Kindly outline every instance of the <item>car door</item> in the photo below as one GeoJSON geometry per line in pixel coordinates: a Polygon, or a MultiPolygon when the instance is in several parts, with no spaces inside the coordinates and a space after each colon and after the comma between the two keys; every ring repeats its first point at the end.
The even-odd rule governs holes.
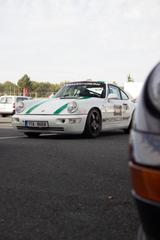
{"type": "Polygon", "coordinates": [[[122,102],[122,111],[123,121],[126,127],[128,124],[128,120],[132,114],[132,110],[134,109],[131,109],[131,105],[132,103],[128,96],[127,95],[124,91],[120,89],[120,91],[122,102]]]}
{"type": "Polygon", "coordinates": [[[6,113],[10,114],[8,113],[12,113],[12,106],[13,98],[12,97],[4,96],[5,97],[1,97],[1,103],[0,110],[1,108],[0,112],[3,114],[4,113],[5,114],[6,113]]]}
{"type": "Polygon", "coordinates": [[[111,129],[109,130],[118,129],[123,129],[125,126],[125,120],[123,119],[124,115],[124,109],[127,106],[122,104],[126,104],[126,102],[123,102],[122,99],[120,91],[120,88],[114,85],[110,84],[108,84],[107,94],[107,98],[105,100],[105,117],[102,122],[102,130],[111,129]],[[108,99],[109,94],[113,94],[117,95],[117,99],[113,98],[108,99]]]}

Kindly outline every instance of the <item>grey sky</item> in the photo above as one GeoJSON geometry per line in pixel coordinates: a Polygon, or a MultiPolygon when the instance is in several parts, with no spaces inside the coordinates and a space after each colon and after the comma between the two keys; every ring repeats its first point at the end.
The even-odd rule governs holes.
{"type": "Polygon", "coordinates": [[[88,79],[97,80],[104,80],[110,82],[116,81],[121,87],[127,79],[128,73],[136,81],[144,81],[152,67],[159,62],[160,56],[159,52],[160,46],[160,0],[155,0],[78,0],[0,0],[0,31],[1,35],[0,40],[0,84],[8,80],[15,83],[26,73],[32,81],[57,83],[69,80],[84,80],[88,79]]]}

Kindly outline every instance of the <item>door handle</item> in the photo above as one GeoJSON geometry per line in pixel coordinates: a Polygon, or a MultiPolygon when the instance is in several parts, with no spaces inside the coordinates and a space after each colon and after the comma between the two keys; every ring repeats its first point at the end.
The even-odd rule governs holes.
{"type": "Polygon", "coordinates": [[[124,106],[128,106],[128,104],[123,103],[124,106]]]}

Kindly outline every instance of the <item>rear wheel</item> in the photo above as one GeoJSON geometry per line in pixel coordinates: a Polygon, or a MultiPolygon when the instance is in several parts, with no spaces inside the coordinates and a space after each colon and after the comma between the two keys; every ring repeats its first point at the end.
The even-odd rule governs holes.
{"type": "Polygon", "coordinates": [[[93,138],[98,137],[99,133],[100,135],[101,125],[101,119],[99,111],[95,108],[94,108],[90,110],[88,114],[87,121],[86,119],[86,124],[84,132],[84,136],[87,137],[93,138]]]}
{"type": "Polygon", "coordinates": [[[34,138],[39,137],[40,133],[30,132],[25,132],[24,134],[28,136],[29,137],[30,137],[34,138]]]}

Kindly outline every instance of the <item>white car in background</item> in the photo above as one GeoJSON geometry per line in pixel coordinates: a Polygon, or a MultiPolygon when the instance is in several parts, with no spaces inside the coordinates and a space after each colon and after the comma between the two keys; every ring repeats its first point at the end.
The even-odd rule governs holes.
{"type": "Polygon", "coordinates": [[[115,85],[97,81],[83,81],[79,82],[71,82],[64,85],[51,99],[45,100],[21,101],[16,109],[16,114],[12,116],[13,120],[12,122],[14,130],[23,132],[30,137],[37,137],[42,133],[71,134],[83,134],[88,137],[96,137],[103,131],[122,129],[124,132],[129,133],[134,112],[136,106],[131,101],[126,93],[119,87],[115,85]]]}
{"type": "Polygon", "coordinates": [[[33,98],[24,96],[1,96],[0,101],[0,115],[1,113],[2,117],[6,117],[8,115],[13,115],[15,112],[16,105],[19,104],[17,103],[22,101],[29,100],[33,100],[33,98]]]}

